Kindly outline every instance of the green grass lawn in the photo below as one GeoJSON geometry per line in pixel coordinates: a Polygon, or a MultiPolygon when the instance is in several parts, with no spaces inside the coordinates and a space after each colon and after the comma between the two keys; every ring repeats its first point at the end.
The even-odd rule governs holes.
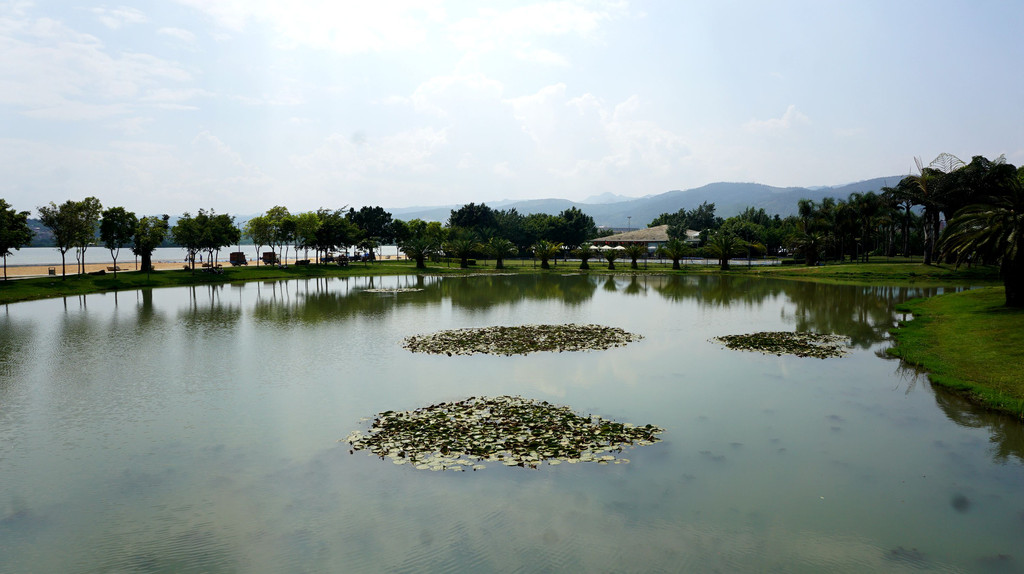
{"type": "Polygon", "coordinates": [[[1024,418],[1024,309],[1005,308],[1005,291],[1000,287],[989,287],[909,302],[900,308],[909,311],[916,317],[900,326],[895,333],[897,346],[889,352],[908,362],[926,369],[933,383],[952,389],[986,406],[1024,418]]]}

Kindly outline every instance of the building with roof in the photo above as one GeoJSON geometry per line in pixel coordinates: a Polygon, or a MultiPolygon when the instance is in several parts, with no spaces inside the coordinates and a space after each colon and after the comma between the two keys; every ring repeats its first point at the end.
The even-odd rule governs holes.
{"type": "MultiPolygon", "coordinates": [[[[652,227],[638,229],[622,233],[594,239],[591,243],[597,248],[612,248],[640,243],[645,243],[650,251],[668,242],[668,225],[661,225],[652,227]]],[[[688,245],[695,246],[699,243],[699,232],[687,229],[684,240],[688,245]]]]}

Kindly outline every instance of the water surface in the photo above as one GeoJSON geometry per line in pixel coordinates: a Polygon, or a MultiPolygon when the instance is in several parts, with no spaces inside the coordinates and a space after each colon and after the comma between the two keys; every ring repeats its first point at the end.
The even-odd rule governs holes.
{"type": "Polygon", "coordinates": [[[1024,567],[1024,432],[1018,422],[982,412],[944,393],[883,355],[895,302],[937,290],[832,286],[803,282],[721,277],[437,277],[321,279],[132,292],[23,303],[0,310],[0,572],[397,572],[920,571],[1017,571],[1024,567]],[[626,452],[630,465],[560,465],[531,470],[491,464],[483,472],[422,472],[357,452],[336,441],[363,424],[362,417],[474,396],[503,394],[546,400],[619,421],[664,426],[664,442],[626,452]],[[403,336],[450,328],[564,322],[605,324],[644,335],[643,341],[609,351],[504,357],[420,355],[400,348],[403,336]],[[846,334],[854,344],[847,357],[825,360],[730,351],[708,340],[717,335],[761,330],[805,330],[846,334]],[[422,287],[419,293],[368,294],[365,288],[422,287]]]}

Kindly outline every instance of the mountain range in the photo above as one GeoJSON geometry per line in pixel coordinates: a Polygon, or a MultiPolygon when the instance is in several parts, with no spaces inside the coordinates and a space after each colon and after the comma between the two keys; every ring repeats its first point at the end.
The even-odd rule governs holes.
{"type": "MultiPolygon", "coordinates": [[[[594,218],[598,227],[627,228],[644,227],[662,213],[674,213],[684,208],[689,210],[698,207],[702,202],[715,203],[715,215],[726,218],[739,214],[748,207],[762,208],[770,215],[778,214],[783,217],[797,214],[797,204],[800,199],[819,201],[826,197],[845,199],[852,193],[880,192],[883,187],[896,185],[904,176],[887,176],[836,186],[796,187],[783,188],[754,183],[714,183],[687,190],[675,190],[655,195],[633,198],[607,193],[578,202],[562,199],[505,200],[485,203],[493,209],[507,210],[514,208],[521,214],[542,213],[555,215],[574,206],[594,218]]],[[[452,211],[461,208],[460,204],[428,207],[385,208],[397,219],[408,220],[417,218],[429,221],[446,222],[452,211]]]]}

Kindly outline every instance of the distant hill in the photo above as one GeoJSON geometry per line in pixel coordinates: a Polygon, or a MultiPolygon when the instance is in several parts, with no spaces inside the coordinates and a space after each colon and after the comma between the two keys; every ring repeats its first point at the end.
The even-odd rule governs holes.
{"type": "MultiPolygon", "coordinates": [[[[556,198],[524,200],[483,201],[491,208],[504,210],[515,208],[522,214],[543,213],[555,215],[571,207],[576,207],[593,218],[598,226],[624,228],[628,225],[634,228],[645,227],[662,213],[674,213],[683,208],[692,209],[704,202],[715,203],[716,215],[726,218],[736,215],[748,207],[763,208],[771,215],[778,214],[784,217],[797,214],[797,201],[804,199],[819,201],[826,197],[845,199],[852,193],[879,192],[884,186],[894,186],[905,176],[888,176],[837,186],[794,187],[782,188],[754,183],[714,183],[688,190],[678,190],[632,199],[608,193],[589,197],[589,202],[576,202],[556,198]]],[[[463,204],[438,206],[419,206],[399,208],[386,208],[395,218],[404,220],[419,219],[446,223],[452,210],[459,209],[463,204]]],[[[35,233],[31,246],[53,246],[53,234],[36,219],[29,219],[28,223],[35,233]]],[[[241,228],[253,215],[235,216],[235,223],[241,228]]],[[[171,227],[177,222],[178,216],[170,217],[171,227]]]]}
{"type": "MultiPolygon", "coordinates": [[[[767,213],[785,216],[797,214],[797,201],[804,199],[819,201],[826,197],[845,199],[852,193],[879,192],[884,186],[895,186],[904,176],[888,176],[839,186],[810,188],[798,187],[782,188],[753,183],[714,183],[688,190],[677,190],[636,199],[606,203],[573,202],[565,199],[543,199],[493,202],[483,202],[496,209],[517,209],[521,214],[540,213],[556,214],[571,207],[576,207],[593,218],[598,226],[625,227],[628,221],[631,227],[644,227],[662,213],[674,213],[683,208],[693,209],[705,201],[716,205],[716,216],[727,217],[737,215],[748,207],[764,208],[767,213]]],[[[462,204],[446,206],[397,208],[387,209],[397,218],[406,220],[418,218],[430,221],[446,222],[452,210],[460,208],[462,204]]]]}

